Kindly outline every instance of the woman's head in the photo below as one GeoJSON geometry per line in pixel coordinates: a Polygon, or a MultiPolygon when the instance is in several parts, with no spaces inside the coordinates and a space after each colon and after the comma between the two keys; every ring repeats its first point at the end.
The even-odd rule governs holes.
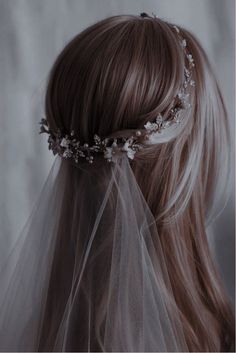
{"type": "MultiPolygon", "coordinates": [[[[228,330],[232,322],[229,306],[210,258],[205,229],[205,220],[208,210],[212,204],[215,191],[219,192],[219,186],[227,174],[228,162],[228,131],[225,107],[218,87],[205,53],[195,37],[185,29],[180,28],[181,36],[186,39],[188,48],[194,59],[195,65],[193,72],[195,87],[191,87],[190,96],[191,109],[182,111],[182,122],[171,136],[167,128],[157,141],[136,154],[132,164],[133,171],[147,201],[156,219],[162,244],[167,260],[168,268],[176,302],[183,316],[186,337],[190,350],[215,350],[219,348],[218,336],[223,347],[224,326],[228,330]]],[[[114,133],[131,129],[141,129],[149,121],[154,121],[158,114],[168,114],[173,105],[173,100],[183,84],[184,76],[185,56],[173,25],[156,18],[124,15],[111,17],[99,22],[85,30],[68,43],[57,59],[50,74],[46,95],[46,118],[52,130],[74,131],[80,141],[90,143],[95,133],[103,138],[114,133]]]]}
{"type": "Polygon", "coordinates": [[[80,138],[88,141],[96,133],[102,136],[106,136],[112,132],[123,129],[143,127],[145,121],[154,119],[158,112],[163,111],[170,105],[183,80],[183,52],[179,44],[175,31],[168,25],[161,21],[135,16],[116,16],[100,22],[90,27],[74,38],[66,47],[58,58],[54,66],[49,83],[46,105],[46,113],[50,123],[60,124],[68,129],[73,129],[79,132],[80,138]]]}
{"type": "MultiPolygon", "coordinates": [[[[167,114],[173,106],[173,100],[184,81],[184,62],[186,58],[173,25],[153,17],[127,16],[115,16],[99,22],[85,30],[69,42],[56,61],[50,75],[46,97],[46,117],[52,129],[64,129],[69,132],[73,130],[81,142],[91,142],[95,133],[103,138],[120,130],[124,132],[128,129],[141,129],[147,121],[154,121],[158,114],[167,114]]],[[[224,151],[224,160],[227,160],[227,139],[226,112],[216,83],[211,71],[205,54],[196,39],[186,30],[181,29],[181,36],[187,40],[188,50],[193,56],[195,63],[193,74],[196,85],[190,92],[191,109],[182,112],[182,124],[171,133],[167,128],[154,146],[147,148],[136,156],[136,161],[148,162],[148,167],[163,173],[164,166],[157,162],[164,162],[166,167],[166,159],[178,173],[178,192],[182,205],[187,204],[198,174],[202,173],[202,184],[211,203],[210,189],[213,184],[212,169],[219,171],[218,161],[224,151]],[[190,183],[188,195],[184,195],[184,187],[187,181],[190,183]],[[184,169],[186,172],[182,182],[184,169]]],[[[228,169],[221,165],[221,170],[225,171],[228,169]]],[[[173,199],[172,204],[178,201],[173,199]]]]}

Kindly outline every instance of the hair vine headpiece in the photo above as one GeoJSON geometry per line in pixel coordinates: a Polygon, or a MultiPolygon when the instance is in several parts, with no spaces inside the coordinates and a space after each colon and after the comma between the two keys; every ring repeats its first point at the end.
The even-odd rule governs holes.
{"type": "MultiPolygon", "coordinates": [[[[160,113],[157,116],[154,122],[147,122],[142,130],[137,130],[129,137],[108,137],[103,139],[96,134],[94,136],[94,142],[91,146],[87,143],[82,143],[77,139],[76,139],[74,131],[67,133],[65,133],[59,129],[56,133],[51,130],[46,119],[44,117],[40,122],[40,133],[46,133],[49,135],[48,140],[50,150],[52,150],[54,155],[58,154],[61,158],[71,158],[77,163],[80,158],[84,158],[90,163],[94,162],[94,154],[103,153],[104,157],[108,162],[115,161],[117,156],[121,153],[126,153],[129,159],[133,159],[136,152],[144,148],[146,141],[151,145],[150,138],[162,133],[164,129],[181,122],[180,111],[190,108],[188,88],[190,86],[195,86],[195,82],[192,78],[192,69],[194,66],[194,60],[191,53],[188,51],[186,39],[182,38],[179,28],[177,26],[173,26],[177,34],[181,46],[185,55],[187,65],[184,66],[184,81],[180,90],[173,100],[173,106],[166,118],[160,113]]],[[[143,18],[148,17],[152,18],[152,17],[142,12],[139,16],[143,18]]],[[[153,18],[157,18],[157,16],[153,14],[153,18]]]]}

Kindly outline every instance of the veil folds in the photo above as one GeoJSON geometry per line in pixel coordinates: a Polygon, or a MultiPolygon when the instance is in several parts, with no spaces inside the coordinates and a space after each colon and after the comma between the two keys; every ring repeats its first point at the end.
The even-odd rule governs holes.
{"type": "Polygon", "coordinates": [[[56,159],[36,205],[26,225],[0,270],[0,351],[162,351],[188,351],[182,328],[181,317],[175,302],[171,287],[155,220],[144,198],[135,178],[127,156],[123,155],[114,164],[96,160],[93,164],[79,163],[76,167],[67,160],[56,159]]]}

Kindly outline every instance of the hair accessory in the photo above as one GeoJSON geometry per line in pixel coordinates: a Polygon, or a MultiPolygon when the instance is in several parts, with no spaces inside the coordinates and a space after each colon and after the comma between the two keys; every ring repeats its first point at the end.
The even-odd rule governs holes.
{"type": "MultiPolygon", "coordinates": [[[[151,18],[152,17],[147,14],[148,13],[143,12],[142,14],[141,12],[139,16],[144,18],[147,17],[151,18]]],[[[152,14],[153,18],[157,18],[158,16],[154,13],[152,11],[152,14]]]]}
{"type": "MultiPolygon", "coordinates": [[[[80,158],[85,158],[89,163],[93,162],[95,154],[103,153],[104,157],[108,162],[115,161],[117,157],[120,153],[126,153],[129,159],[133,159],[136,152],[144,148],[146,142],[149,140],[149,144],[152,144],[150,137],[155,137],[156,134],[161,134],[163,130],[173,125],[181,123],[180,111],[190,108],[188,86],[195,86],[195,82],[192,78],[192,69],[194,66],[194,60],[191,53],[190,54],[187,48],[187,41],[181,36],[179,28],[176,26],[173,27],[177,34],[181,46],[185,55],[184,77],[184,81],[180,90],[173,100],[173,105],[167,117],[164,117],[160,112],[157,116],[154,122],[148,122],[144,125],[144,129],[137,130],[129,137],[108,137],[103,139],[95,134],[93,140],[94,140],[93,144],[84,143],[82,144],[75,136],[74,131],[67,133],[59,129],[57,132],[51,130],[46,119],[44,117],[40,122],[41,128],[39,133],[46,133],[49,135],[48,140],[50,150],[52,150],[54,155],[57,154],[63,158],[73,158],[76,163],[78,162],[80,158]]],[[[140,17],[151,17],[145,13],[141,13],[140,17]]]]}
{"type": "Polygon", "coordinates": [[[140,17],[146,18],[144,17],[150,17],[147,13],[143,12],[144,13],[140,13],[140,17]]]}

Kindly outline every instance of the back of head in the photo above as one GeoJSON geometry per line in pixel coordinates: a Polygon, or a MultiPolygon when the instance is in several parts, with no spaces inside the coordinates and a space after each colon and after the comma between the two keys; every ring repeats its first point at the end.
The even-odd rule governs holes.
{"type": "MultiPolygon", "coordinates": [[[[210,255],[205,229],[205,223],[210,214],[212,204],[219,192],[227,173],[229,160],[227,148],[228,132],[226,111],[219,89],[204,51],[194,36],[183,28],[179,28],[181,35],[187,42],[188,49],[194,59],[195,64],[193,74],[195,85],[190,88],[189,95],[191,108],[181,111],[181,123],[173,129],[165,129],[157,137],[155,143],[149,144],[136,153],[131,165],[136,179],[155,218],[166,260],[174,297],[183,318],[184,333],[190,351],[210,351],[227,350],[233,339],[233,319],[231,309],[222,285],[210,255]]],[[[175,103],[174,99],[180,90],[184,79],[185,55],[174,26],[158,18],[123,15],[107,18],[86,29],[72,40],[59,55],[50,73],[45,102],[46,118],[52,131],[62,130],[74,133],[82,143],[91,143],[95,133],[102,138],[112,135],[129,135],[130,131],[142,129],[147,122],[154,121],[158,114],[168,116],[175,103]]]]}

